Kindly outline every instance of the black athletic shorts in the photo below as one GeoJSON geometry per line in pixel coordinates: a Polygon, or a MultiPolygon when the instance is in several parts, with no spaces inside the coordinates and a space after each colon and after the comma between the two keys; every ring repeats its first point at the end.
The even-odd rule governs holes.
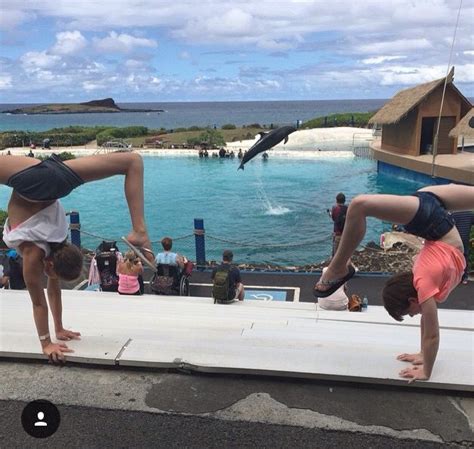
{"type": "Polygon", "coordinates": [[[7,184],[23,197],[32,201],[52,201],[66,196],[74,189],[84,183],[81,177],[61,161],[57,155],[53,154],[49,158],[36,165],[27,168],[15,174],[8,179],[7,184]]]}
{"type": "Polygon", "coordinates": [[[414,218],[408,224],[404,226],[406,231],[422,238],[433,241],[438,240],[449,232],[455,225],[454,219],[446,209],[442,201],[438,196],[431,192],[423,191],[418,191],[412,195],[419,198],[419,206],[414,218]]]}

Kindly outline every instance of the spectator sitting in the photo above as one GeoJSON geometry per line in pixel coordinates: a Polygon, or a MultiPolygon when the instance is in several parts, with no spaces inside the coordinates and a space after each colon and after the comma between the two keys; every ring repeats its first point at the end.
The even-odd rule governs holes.
{"type": "Polygon", "coordinates": [[[119,277],[118,293],[122,295],[139,295],[143,294],[143,288],[139,278],[143,272],[143,267],[141,262],[134,251],[127,251],[122,262],[119,263],[117,270],[119,277]]]}
{"type": "Polygon", "coordinates": [[[8,285],[8,280],[4,275],[4,268],[3,264],[0,264],[0,290],[8,285]]]}
{"type": "Polygon", "coordinates": [[[4,287],[17,290],[22,290],[26,288],[26,286],[23,275],[23,260],[18,254],[16,250],[12,249],[7,252],[6,264],[4,268],[3,279],[3,283],[4,287]]]}
{"type": "Polygon", "coordinates": [[[183,269],[186,260],[187,259],[183,256],[171,251],[172,247],[172,239],[169,237],[164,237],[161,241],[162,246],[165,251],[158,253],[155,259],[155,263],[158,264],[176,265],[183,269]]]}
{"type": "Polygon", "coordinates": [[[231,303],[236,300],[243,301],[245,295],[244,286],[242,282],[239,269],[232,264],[233,258],[233,254],[231,250],[226,250],[223,252],[222,263],[214,269],[212,273],[213,287],[212,292],[215,302],[222,304],[231,303]]]}

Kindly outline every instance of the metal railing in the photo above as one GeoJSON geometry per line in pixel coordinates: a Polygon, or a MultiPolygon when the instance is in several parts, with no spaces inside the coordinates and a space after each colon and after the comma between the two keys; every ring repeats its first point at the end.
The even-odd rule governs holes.
{"type": "MultiPolygon", "coordinates": [[[[173,250],[185,256],[196,263],[197,267],[204,267],[212,263],[220,261],[224,249],[230,249],[239,255],[237,263],[274,269],[286,269],[295,268],[295,260],[300,265],[310,265],[313,261],[304,261],[295,253],[302,248],[320,248],[321,243],[327,245],[327,258],[331,252],[331,233],[315,239],[307,239],[302,241],[282,243],[264,242],[244,242],[206,233],[203,219],[194,219],[194,232],[173,238],[173,250]]],[[[82,236],[88,237],[88,243],[94,242],[94,247],[88,249],[93,250],[103,241],[114,241],[120,243],[121,236],[105,236],[96,234],[81,228],[78,212],[69,212],[71,237],[71,242],[78,247],[82,246],[82,236]]],[[[151,242],[156,253],[161,246],[159,239],[151,242]]]]}

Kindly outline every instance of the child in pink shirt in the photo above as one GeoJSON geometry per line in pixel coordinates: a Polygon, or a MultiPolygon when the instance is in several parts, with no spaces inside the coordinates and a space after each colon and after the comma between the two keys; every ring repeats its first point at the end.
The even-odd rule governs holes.
{"type": "Polygon", "coordinates": [[[415,354],[401,354],[396,358],[402,361],[411,362],[411,366],[402,370],[400,376],[411,380],[429,380],[436,358],[439,345],[439,327],[437,313],[437,303],[445,300],[449,294],[461,281],[465,265],[462,241],[449,211],[469,210],[474,208],[474,186],[468,186],[451,184],[426,187],[409,196],[387,195],[360,195],[353,200],[348,210],[344,229],[339,247],[328,268],[314,288],[315,297],[324,297],[330,295],[354,275],[354,269],[350,263],[350,258],[364,236],[366,228],[366,218],[370,216],[383,220],[404,225],[406,231],[425,239],[425,243],[416,260],[412,272],[397,274],[388,280],[383,291],[383,299],[385,308],[394,319],[402,322],[404,314],[412,316],[421,313],[421,351],[415,354]]]}
{"type": "Polygon", "coordinates": [[[134,251],[128,251],[125,255],[123,261],[119,263],[117,271],[119,278],[118,292],[123,295],[141,295],[142,293],[140,290],[139,276],[143,274],[143,267],[141,261],[136,255],[134,251]]]}

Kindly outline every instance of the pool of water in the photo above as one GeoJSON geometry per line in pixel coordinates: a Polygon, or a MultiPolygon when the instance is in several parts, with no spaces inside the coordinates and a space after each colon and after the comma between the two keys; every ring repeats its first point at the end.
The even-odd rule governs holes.
{"type": "MultiPolygon", "coordinates": [[[[406,194],[420,188],[419,184],[377,174],[375,162],[354,157],[348,152],[334,152],[303,159],[272,155],[269,161],[265,162],[258,158],[247,164],[244,171],[237,171],[238,160],[202,159],[192,156],[145,157],[145,211],[151,239],[158,242],[165,234],[173,238],[188,236],[176,241],[174,248],[194,260],[193,218],[203,218],[206,232],[206,260],[218,260],[224,248],[233,249],[235,262],[271,263],[285,265],[301,265],[322,261],[330,255],[332,222],[325,211],[333,205],[337,192],[344,192],[348,200],[360,193],[383,193],[406,194]]],[[[82,186],[62,201],[67,210],[79,210],[83,230],[108,239],[118,239],[129,231],[130,221],[123,191],[123,178],[115,177],[82,186]]],[[[369,219],[365,242],[372,240],[378,242],[380,233],[389,228],[389,224],[369,219]]],[[[10,192],[8,187],[0,186],[0,209],[5,209],[10,192]]],[[[101,242],[96,237],[82,235],[83,246],[94,248],[101,242]]]]}

